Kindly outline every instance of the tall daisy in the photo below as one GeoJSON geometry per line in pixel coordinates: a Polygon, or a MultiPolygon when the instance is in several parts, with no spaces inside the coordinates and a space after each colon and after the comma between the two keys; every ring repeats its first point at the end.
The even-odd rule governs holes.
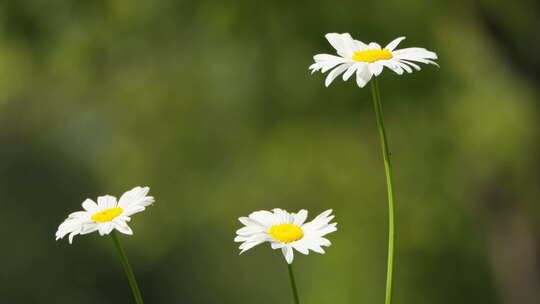
{"type": "Polygon", "coordinates": [[[74,236],[88,234],[97,231],[101,236],[110,234],[114,244],[118,252],[127,277],[137,304],[142,304],[143,302],[141,294],[135,279],[135,276],[116,234],[115,230],[128,235],[132,235],[133,231],[127,224],[131,219],[132,215],[143,211],[150,205],[154,203],[154,198],[147,195],[149,191],[149,187],[136,187],[131,190],[124,193],[117,202],[115,197],[108,195],[97,197],[97,203],[90,199],[86,199],[82,204],[84,211],[73,212],[60,224],[56,233],[56,240],[61,239],[68,235],[69,243],[72,243],[74,236]]]}
{"type": "Polygon", "coordinates": [[[398,45],[405,37],[396,38],[383,48],[375,42],[366,43],[353,39],[349,33],[340,34],[334,33],[328,33],[325,37],[339,55],[319,54],[314,56],[315,63],[308,68],[313,72],[318,71],[324,73],[329,71],[324,84],[328,87],[340,74],[345,82],[354,74],[356,75],[356,83],[362,89],[371,79],[372,96],[378,128],[386,178],[389,212],[387,275],[386,283],[385,304],[391,304],[392,298],[395,233],[394,216],[394,196],[392,180],[392,168],[389,148],[384,125],[380,92],[377,79],[385,67],[399,75],[422,69],[417,63],[439,65],[432,60],[438,59],[436,53],[419,47],[396,49],[398,45]]]}
{"type": "Polygon", "coordinates": [[[322,254],[326,253],[322,247],[328,247],[332,243],[327,239],[324,236],[337,230],[336,223],[329,223],[333,219],[332,210],[328,210],[322,213],[309,222],[305,222],[309,213],[305,210],[301,210],[297,213],[290,213],[284,210],[276,208],[271,211],[256,211],[252,213],[247,217],[240,217],[239,220],[245,226],[237,230],[234,241],[242,243],[239,247],[241,250],[240,254],[264,242],[269,242],[271,249],[281,249],[283,255],[288,265],[289,274],[295,302],[299,302],[292,266],[295,250],[307,256],[310,250],[322,254]]]}
{"type": "Polygon", "coordinates": [[[415,47],[396,50],[396,48],[406,37],[399,37],[390,42],[383,48],[376,42],[365,43],[358,40],[354,40],[349,33],[338,34],[336,33],[330,33],[325,35],[328,41],[334,48],[339,56],[327,54],[318,54],[313,57],[315,62],[308,68],[313,72],[320,71],[323,73],[330,71],[325,81],[325,85],[329,86],[339,75],[343,74],[342,78],[346,82],[352,75],[356,74],[356,81],[358,86],[362,88],[368,83],[373,76],[379,76],[385,67],[400,75],[407,73],[412,73],[413,69],[418,70],[422,68],[414,62],[439,65],[432,60],[437,59],[436,53],[422,48],[415,47]]]}

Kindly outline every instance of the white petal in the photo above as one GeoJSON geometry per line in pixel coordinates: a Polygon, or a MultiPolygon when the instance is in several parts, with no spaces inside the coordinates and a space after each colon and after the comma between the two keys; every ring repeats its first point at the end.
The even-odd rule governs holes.
{"type": "Polygon", "coordinates": [[[408,65],[413,67],[414,68],[418,71],[422,70],[421,69],[420,66],[419,66],[416,64],[410,61],[404,60],[400,60],[400,62],[401,62],[408,65]]]}
{"type": "Polygon", "coordinates": [[[303,225],[302,228],[306,236],[301,240],[313,244],[321,245],[321,242],[326,242],[328,241],[322,240],[322,236],[338,230],[336,227],[337,223],[328,223],[335,217],[331,214],[332,210],[327,210],[318,216],[310,222],[303,225]]]}
{"type": "Polygon", "coordinates": [[[423,48],[411,47],[413,48],[407,48],[398,50],[391,52],[397,57],[403,59],[415,59],[419,58],[428,59],[436,59],[438,58],[437,54],[431,51],[429,51],[423,48]]]}
{"type": "Polygon", "coordinates": [[[344,60],[341,60],[337,61],[333,61],[325,62],[322,67],[321,69],[321,73],[324,73],[332,69],[338,65],[343,63],[346,61],[344,60]]]}
{"type": "Polygon", "coordinates": [[[345,56],[343,56],[348,58],[353,56],[355,52],[360,50],[361,49],[357,48],[357,44],[354,40],[349,33],[345,33],[341,34],[342,41],[345,47],[345,56]]]}
{"type": "Polygon", "coordinates": [[[271,248],[274,249],[280,249],[284,247],[285,245],[285,244],[278,242],[271,242],[271,248]]]}
{"type": "Polygon", "coordinates": [[[131,218],[130,217],[125,215],[125,211],[124,213],[120,215],[116,218],[115,219],[115,220],[119,220],[122,221],[127,222],[131,221],[131,218]]]}
{"type": "Polygon", "coordinates": [[[384,67],[380,64],[375,62],[373,63],[368,64],[368,66],[370,73],[376,76],[377,76],[382,72],[383,68],[384,67]]]}
{"type": "Polygon", "coordinates": [[[337,231],[335,224],[331,224],[333,225],[327,225],[327,226],[316,231],[312,234],[319,236],[323,236],[330,233],[337,231]]]}
{"type": "MultiPolygon", "coordinates": [[[[83,219],[89,217],[89,212],[85,211],[76,211],[78,212],[74,212],[70,214],[69,214],[68,218],[71,219],[83,219]]],[[[96,206],[97,208],[97,205],[96,206]]]]}
{"type": "Polygon", "coordinates": [[[243,224],[246,225],[250,225],[255,223],[256,222],[252,220],[247,217],[241,217],[237,219],[243,224]]]}
{"type": "Polygon", "coordinates": [[[313,57],[315,62],[320,62],[335,61],[344,60],[344,58],[342,57],[337,56],[328,54],[318,54],[313,57]]]}
{"type": "Polygon", "coordinates": [[[358,51],[364,50],[368,48],[368,45],[362,42],[363,41],[355,40],[356,47],[358,51]]]}
{"type": "Polygon", "coordinates": [[[300,241],[296,241],[298,242],[294,242],[291,246],[295,249],[301,253],[305,255],[307,255],[309,254],[309,250],[305,243],[300,241]]]}
{"type": "Polygon", "coordinates": [[[336,33],[329,33],[325,35],[325,37],[327,40],[338,53],[344,51],[344,46],[342,45],[341,36],[340,34],[336,33]]]}
{"type": "Polygon", "coordinates": [[[82,204],[82,207],[87,211],[92,212],[96,212],[98,207],[98,206],[94,201],[90,199],[86,199],[82,204]]]}
{"type": "Polygon", "coordinates": [[[121,208],[125,208],[131,205],[139,205],[145,207],[151,205],[155,201],[153,197],[147,195],[150,189],[149,187],[136,187],[126,192],[120,197],[118,205],[121,208]]]}
{"type": "Polygon", "coordinates": [[[292,264],[294,257],[293,249],[289,246],[286,246],[282,248],[282,252],[288,264],[292,264]]]}
{"type": "Polygon", "coordinates": [[[312,74],[322,68],[322,64],[317,62],[312,64],[308,67],[308,70],[310,70],[312,74]]]}
{"type": "Polygon", "coordinates": [[[324,242],[318,237],[314,238],[309,238],[301,239],[304,241],[305,245],[308,249],[318,253],[320,254],[324,254],[325,252],[323,248],[320,246],[322,246],[324,242]]]}
{"type": "Polygon", "coordinates": [[[317,216],[316,219],[325,218],[329,216],[331,213],[332,215],[333,210],[331,209],[327,209],[329,210],[326,210],[317,216]]]}
{"type": "Polygon", "coordinates": [[[88,224],[83,225],[83,226],[81,230],[81,235],[89,234],[90,233],[94,232],[98,230],[99,226],[97,223],[93,222],[88,224]]]}
{"type": "Polygon", "coordinates": [[[98,200],[98,206],[100,210],[108,209],[116,207],[116,198],[112,196],[108,195],[104,195],[106,196],[102,196],[98,197],[97,202],[98,200]]]}
{"type": "Polygon", "coordinates": [[[105,235],[107,230],[107,225],[103,224],[98,224],[98,231],[101,236],[105,235]]]}
{"type": "Polygon", "coordinates": [[[347,70],[343,75],[343,80],[346,81],[355,73],[357,69],[362,67],[364,64],[359,63],[355,63],[347,69],[347,70]]]}
{"type": "Polygon", "coordinates": [[[298,212],[298,213],[294,215],[294,219],[293,224],[297,226],[302,226],[304,223],[308,215],[308,214],[307,210],[303,209],[298,212]]]}
{"type": "Polygon", "coordinates": [[[236,231],[236,234],[241,235],[247,236],[250,235],[257,233],[261,233],[261,232],[265,231],[265,228],[261,226],[246,226],[241,228],[236,231]]]}
{"type": "Polygon", "coordinates": [[[274,225],[275,219],[274,214],[268,211],[263,210],[261,211],[256,211],[250,214],[249,218],[263,225],[268,228],[273,225],[274,225]]]}
{"type": "Polygon", "coordinates": [[[110,234],[115,227],[115,224],[112,222],[107,222],[109,223],[105,223],[106,227],[105,235],[106,234],[110,234]]]}
{"type": "Polygon", "coordinates": [[[134,206],[132,205],[123,210],[125,211],[121,215],[130,216],[137,213],[141,212],[145,210],[145,207],[138,205],[135,204],[134,206]]]}
{"type": "Polygon", "coordinates": [[[368,49],[381,49],[381,47],[378,43],[372,42],[371,41],[368,45],[368,49]]]}
{"type": "Polygon", "coordinates": [[[119,222],[115,223],[115,229],[124,234],[131,235],[133,234],[133,232],[132,230],[126,223],[122,222],[119,222]]]}
{"type": "Polygon", "coordinates": [[[328,239],[320,237],[322,238],[319,239],[320,243],[320,246],[324,246],[327,247],[331,246],[331,242],[328,239]]]}
{"type": "Polygon", "coordinates": [[[325,35],[326,38],[329,42],[334,48],[340,56],[345,57],[351,57],[355,50],[351,48],[351,45],[355,45],[353,44],[351,36],[347,33],[342,34],[334,33],[330,33],[325,35]]]}
{"type": "Polygon", "coordinates": [[[320,254],[324,254],[325,252],[325,250],[319,245],[314,244],[312,245],[311,245],[309,249],[315,252],[320,254]]]}
{"type": "Polygon", "coordinates": [[[397,65],[404,69],[406,72],[411,73],[413,72],[412,68],[410,68],[407,64],[403,63],[400,61],[396,63],[398,64],[397,65]]]}
{"type": "Polygon", "coordinates": [[[247,241],[250,237],[251,236],[238,236],[238,235],[234,238],[234,242],[243,242],[247,241]]]}
{"type": "Polygon", "coordinates": [[[310,224],[310,228],[313,230],[318,230],[328,226],[328,223],[335,217],[333,216],[329,216],[327,217],[317,218],[313,220],[310,224]]]}
{"type": "Polygon", "coordinates": [[[325,86],[327,87],[331,84],[334,79],[346,70],[349,66],[349,64],[342,64],[331,71],[327,76],[325,80],[325,86]]]}
{"type": "Polygon", "coordinates": [[[390,51],[393,51],[399,44],[402,40],[406,39],[406,37],[398,37],[389,43],[385,48],[386,49],[390,51]]]}
{"type": "Polygon", "coordinates": [[[60,224],[55,234],[57,240],[60,239],[64,237],[68,234],[73,233],[77,234],[81,231],[84,220],[76,219],[68,219],[66,220],[60,224]]]}
{"type": "Polygon", "coordinates": [[[332,210],[330,209],[323,212],[316,217],[311,221],[307,223],[306,223],[301,227],[304,229],[315,230],[321,228],[322,226],[327,224],[334,216],[330,216],[332,212],[332,210]]]}
{"type": "Polygon", "coordinates": [[[411,58],[404,56],[399,56],[401,57],[397,59],[400,61],[406,61],[408,62],[413,61],[422,63],[427,64],[432,64],[438,67],[439,67],[439,64],[431,60],[422,58],[411,58]]]}
{"type": "Polygon", "coordinates": [[[404,71],[400,66],[395,65],[393,69],[395,73],[396,72],[398,75],[402,75],[404,72],[404,71]]]}
{"type": "Polygon", "coordinates": [[[358,69],[357,69],[356,73],[356,77],[357,85],[361,88],[365,86],[369,81],[371,79],[372,75],[367,66],[362,67],[364,68],[358,69]]]}
{"type": "Polygon", "coordinates": [[[314,56],[314,60],[317,62],[313,64],[308,68],[312,71],[312,73],[319,70],[323,73],[324,73],[338,65],[344,63],[351,61],[353,60],[351,59],[347,59],[340,57],[332,55],[326,54],[319,54],[314,56]]]}
{"type": "Polygon", "coordinates": [[[274,224],[283,224],[293,222],[291,221],[290,220],[289,214],[287,211],[277,208],[275,208],[274,210],[273,208],[274,216],[278,222],[274,224]]]}
{"type": "Polygon", "coordinates": [[[256,241],[246,242],[240,245],[239,249],[241,249],[240,255],[241,254],[250,249],[264,242],[266,240],[258,240],[256,241]]]}
{"type": "Polygon", "coordinates": [[[77,232],[73,232],[69,234],[69,244],[72,244],[73,240],[73,237],[78,234],[77,232]]]}
{"type": "Polygon", "coordinates": [[[399,67],[396,63],[399,60],[395,59],[392,59],[388,60],[383,60],[379,62],[399,75],[403,74],[403,69],[399,67]]]}

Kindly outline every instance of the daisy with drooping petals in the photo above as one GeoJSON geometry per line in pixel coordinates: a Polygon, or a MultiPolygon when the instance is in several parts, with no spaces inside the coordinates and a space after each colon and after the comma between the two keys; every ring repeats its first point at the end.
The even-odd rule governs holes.
{"type": "Polygon", "coordinates": [[[322,246],[327,247],[331,245],[330,241],[323,236],[337,230],[336,223],[329,223],[333,219],[332,210],[328,210],[322,213],[310,222],[305,223],[308,213],[306,210],[301,210],[297,213],[290,213],[284,210],[276,208],[271,211],[257,211],[252,213],[247,217],[240,217],[239,220],[244,226],[236,231],[237,235],[234,240],[236,242],[241,242],[240,248],[241,250],[240,254],[264,242],[269,242],[272,249],[281,249],[287,263],[293,297],[296,304],[300,303],[295,281],[292,264],[294,257],[294,249],[306,255],[309,254],[309,250],[324,254],[325,252],[322,246]]]}
{"type": "Polygon", "coordinates": [[[310,222],[305,223],[308,213],[306,210],[301,210],[297,213],[290,213],[281,209],[273,209],[272,212],[268,211],[257,211],[252,213],[247,217],[240,217],[239,221],[246,226],[236,231],[237,235],[234,242],[242,242],[239,248],[242,253],[264,242],[269,242],[272,249],[281,249],[287,263],[292,264],[294,256],[293,248],[303,254],[307,255],[311,250],[321,254],[325,253],[323,246],[327,247],[331,245],[330,241],[323,236],[337,230],[336,223],[328,223],[333,219],[332,210],[328,210],[322,213],[310,222]]]}
{"type": "Polygon", "coordinates": [[[134,233],[127,224],[131,219],[130,216],[134,214],[145,210],[145,208],[154,202],[154,198],[147,195],[149,191],[149,187],[136,187],[121,196],[118,202],[115,197],[108,195],[98,197],[97,204],[92,199],[87,199],[81,204],[85,211],[78,211],[70,214],[66,220],[59,226],[56,235],[56,240],[60,239],[69,234],[69,243],[72,243],[74,236],[86,234],[96,231],[101,235],[109,234],[114,229],[124,234],[130,235],[134,233]]]}
{"type": "Polygon", "coordinates": [[[395,39],[383,48],[378,44],[373,42],[366,44],[353,38],[347,33],[340,34],[330,33],[325,36],[331,45],[336,49],[338,56],[326,54],[319,54],[314,56],[315,63],[309,67],[312,73],[319,70],[323,73],[330,71],[325,81],[325,85],[329,86],[335,78],[342,74],[345,82],[355,73],[357,85],[361,88],[371,81],[372,96],[380,141],[386,178],[389,214],[388,229],[388,247],[385,304],[391,304],[393,295],[393,276],[395,233],[395,209],[390,152],[383,117],[383,111],[377,77],[385,67],[400,75],[405,72],[412,73],[413,69],[420,70],[420,66],[414,62],[439,65],[432,60],[438,59],[436,53],[422,48],[409,48],[394,50],[405,37],[400,37],[395,39]]]}
{"type": "Polygon", "coordinates": [[[154,198],[147,195],[149,191],[149,187],[136,187],[131,190],[124,193],[120,198],[118,203],[115,197],[108,195],[98,197],[97,204],[92,200],[88,199],[83,202],[82,206],[85,210],[72,213],[67,218],[58,228],[56,235],[56,240],[60,239],[69,234],[69,243],[71,244],[74,236],[81,234],[87,234],[96,231],[101,235],[110,234],[121,261],[130,285],[134,299],[137,304],[143,304],[143,299],[134,274],[125,252],[114,230],[130,235],[133,234],[132,229],[126,224],[131,220],[130,216],[134,214],[145,210],[146,207],[154,203],[154,198]]]}
{"type": "Polygon", "coordinates": [[[319,54],[314,56],[315,63],[308,68],[313,72],[320,70],[323,73],[330,71],[325,81],[325,86],[329,86],[336,77],[343,74],[343,80],[346,81],[354,74],[356,74],[356,81],[358,86],[362,88],[368,83],[373,76],[378,76],[382,71],[385,66],[400,75],[405,72],[412,73],[414,69],[418,70],[422,69],[415,62],[438,65],[432,60],[437,59],[436,53],[417,47],[394,50],[405,37],[400,37],[395,39],[383,48],[378,44],[374,42],[367,44],[353,39],[349,33],[337,34],[339,33],[329,33],[324,36],[334,48],[339,56],[324,54],[319,54]]]}

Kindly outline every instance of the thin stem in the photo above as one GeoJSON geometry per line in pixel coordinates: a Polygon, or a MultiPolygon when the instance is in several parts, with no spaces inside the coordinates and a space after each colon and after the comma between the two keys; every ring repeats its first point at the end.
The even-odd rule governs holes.
{"type": "Polygon", "coordinates": [[[393,275],[394,261],[395,230],[394,207],[394,198],[392,182],[392,167],[390,157],[390,153],[384,125],[381,101],[380,100],[380,94],[377,77],[375,77],[371,80],[372,94],[378,128],[384,163],[386,178],[388,198],[388,215],[389,219],[388,224],[388,245],[387,268],[386,288],[385,299],[385,304],[391,304],[392,300],[393,275]]]}
{"type": "Polygon", "coordinates": [[[288,264],[288,270],[291,286],[295,304],[300,304],[298,293],[295,281],[294,272],[293,274],[292,264],[288,264]]]}
{"type": "Polygon", "coordinates": [[[124,269],[125,273],[127,277],[134,297],[137,304],[143,304],[143,301],[141,293],[138,287],[134,273],[130,265],[126,254],[119,241],[115,231],[113,230],[110,235],[114,243],[117,250],[124,269]]]}

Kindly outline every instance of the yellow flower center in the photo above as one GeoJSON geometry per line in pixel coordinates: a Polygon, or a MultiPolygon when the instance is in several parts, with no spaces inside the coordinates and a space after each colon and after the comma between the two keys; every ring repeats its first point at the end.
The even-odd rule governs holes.
{"type": "Polygon", "coordinates": [[[91,217],[91,220],[101,223],[108,222],[112,221],[115,218],[120,215],[123,211],[123,209],[118,207],[114,207],[116,208],[112,208],[104,210],[95,214],[91,217]]]}
{"type": "Polygon", "coordinates": [[[299,240],[304,236],[304,232],[299,226],[292,224],[282,224],[276,225],[271,227],[269,231],[269,235],[275,239],[281,242],[288,243],[293,242],[299,240]]]}
{"type": "Polygon", "coordinates": [[[371,63],[380,60],[385,60],[393,58],[393,56],[391,52],[386,49],[374,49],[370,50],[366,50],[360,51],[355,52],[353,56],[352,57],[353,60],[361,62],[366,62],[371,63]]]}

